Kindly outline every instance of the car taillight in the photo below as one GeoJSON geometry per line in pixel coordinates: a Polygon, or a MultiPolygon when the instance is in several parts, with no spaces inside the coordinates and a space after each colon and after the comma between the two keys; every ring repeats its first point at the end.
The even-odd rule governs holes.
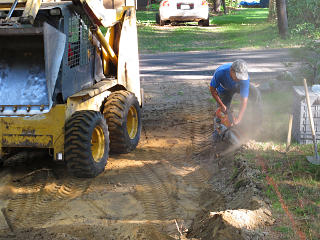
{"type": "Polygon", "coordinates": [[[208,3],[206,0],[202,0],[202,4],[200,4],[204,6],[209,4],[208,3]]]}
{"type": "Polygon", "coordinates": [[[166,0],[162,2],[162,6],[164,7],[168,7],[169,6],[169,2],[170,1],[166,0]]]}

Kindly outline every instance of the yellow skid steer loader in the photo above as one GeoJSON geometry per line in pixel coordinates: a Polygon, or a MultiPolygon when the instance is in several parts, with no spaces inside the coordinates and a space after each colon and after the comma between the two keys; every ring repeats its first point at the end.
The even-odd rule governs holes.
{"type": "Polygon", "coordinates": [[[48,150],[56,161],[64,161],[70,173],[78,177],[94,177],[104,171],[110,151],[117,153],[126,153],[135,149],[139,141],[141,129],[140,109],[143,102],[143,92],[140,88],[139,65],[135,7],[135,2],[126,0],[76,0],[72,1],[10,0],[0,0],[0,163],[22,151],[29,152],[39,148],[48,150]]]}

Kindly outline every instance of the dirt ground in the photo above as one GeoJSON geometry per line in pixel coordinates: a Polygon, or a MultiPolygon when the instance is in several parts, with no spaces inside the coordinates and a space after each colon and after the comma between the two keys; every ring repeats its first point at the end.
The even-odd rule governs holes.
{"type": "MultiPolygon", "coordinates": [[[[145,94],[145,104],[142,115],[143,125],[141,140],[136,150],[128,154],[120,155],[110,155],[105,172],[93,179],[78,179],[69,176],[64,167],[49,162],[46,157],[36,155],[28,158],[19,158],[15,161],[6,164],[0,171],[0,209],[0,239],[135,239],[139,240],[178,239],[278,239],[268,227],[275,221],[261,194],[261,186],[251,180],[251,176],[257,173],[246,165],[246,161],[237,161],[232,151],[225,155],[218,154],[225,150],[227,146],[213,144],[211,138],[213,114],[215,107],[208,90],[208,86],[214,65],[204,71],[206,76],[183,75],[179,72],[179,64],[166,68],[177,72],[172,74],[161,74],[163,64],[156,69],[147,63],[148,58],[158,59],[157,55],[142,56],[142,84],[145,94]]],[[[185,69],[193,67],[186,64],[185,69]]],[[[274,65],[265,68],[270,70],[274,65]]]]}

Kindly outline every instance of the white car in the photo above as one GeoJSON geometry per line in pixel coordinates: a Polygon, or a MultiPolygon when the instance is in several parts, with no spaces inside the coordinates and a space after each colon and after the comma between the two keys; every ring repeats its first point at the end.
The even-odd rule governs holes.
{"type": "Polygon", "coordinates": [[[162,26],[171,22],[191,22],[196,21],[201,26],[209,26],[209,11],[208,2],[205,0],[161,0],[159,8],[159,13],[156,14],[156,22],[162,26]]]}

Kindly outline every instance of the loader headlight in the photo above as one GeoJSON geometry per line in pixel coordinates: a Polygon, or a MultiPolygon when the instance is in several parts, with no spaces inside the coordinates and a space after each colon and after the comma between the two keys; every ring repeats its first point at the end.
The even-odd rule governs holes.
{"type": "Polygon", "coordinates": [[[55,9],[50,9],[49,14],[52,16],[60,16],[61,14],[61,9],[59,8],[53,8],[55,9]]]}

